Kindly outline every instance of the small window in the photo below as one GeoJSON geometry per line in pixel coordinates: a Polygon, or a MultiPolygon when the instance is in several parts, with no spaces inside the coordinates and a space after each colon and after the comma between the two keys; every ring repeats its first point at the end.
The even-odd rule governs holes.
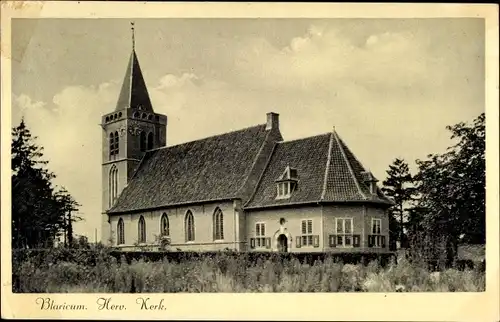
{"type": "Polygon", "coordinates": [[[376,218],[372,218],[372,234],[381,234],[381,219],[376,218]]]}
{"type": "Polygon", "coordinates": [[[148,115],[148,120],[152,120],[153,119],[153,115],[148,115]]]}
{"type": "Polygon", "coordinates": [[[169,221],[168,217],[166,213],[163,213],[162,218],[161,216],[160,231],[162,236],[169,236],[169,221]]]}
{"type": "Polygon", "coordinates": [[[133,117],[135,118],[139,118],[139,114],[140,116],[139,112],[134,112],[133,117]]]}
{"type": "Polygon", "coordinates": [[[220,208],[216,208],[216,209],[213,215],[213,230],[214,234],[213,239],[216,240],[222,240],[224,239],[223,218],[223,214],[220,208]]]}
{"type": "Polygon", "coordinates": [[[258,248],[265,248],[266,246],[266,237],[265,239],[266,234],[266,230],[265,223],[256,223],[255,230],[255,247],[258,248]]]}
{"type": "Polygon", "coordinates": [[[379,218],[372,218],[371,225],[371,231],[372,235],[370,236],[369,237],[370,241],[369,242],[370,247],[373,247],[378,248],[383,247],[383,237],[381,234],[381,224],[382,220],[379,218]]]}
{"type": "Polygon", "coordinates": [[[109,181],[108,184],[109,208],[110,207],[115,203],[118,195],[118,171],[117,166],[113,165],[110,170],[108,178],[109,181]]]}
{"type": "Polygon", "coordinates": [[[351,218],[336,218],[336,225],[337,241],[336,243],[338,247],[352,247],[353,245],[353,219],[351,218]]]}
{"type": "Polygon", "coordinates": [[[300,237],[298,237],[302,239],[301,243],[302,247],[313,246],[313,221],[310,219],[306,220],[302,220],[301,223],[301,233],[302,233],[300,237]]]}
{"type": "Polygon", "coordinates": [[[145,243],[146,241],[146,225],[145,220],[143,216],[142,215],[139,219],[138,226],[138,242],[141,243],[145,243]]]}
{"type": "Polygon", "coordinates": [[[194,241],[195,239],[195,234],[194,217],[191,211],[189,211],[186,213],[185,222],[185,237],[187,242],[190,241],[194,241]]]}
{"type": "Polygon", "coordinates": [[[146,138],[146,134],[143,130],[140,135],[140,151],[142,152],[146,151],[146,146],[147,148],[146,143],[147,145],[146,138]]]}
{"type": "Polygon", "coordinates": [[[149,150],[153,149],[153,134],[151,131],[148,135],[147,144],[147,149],[149,150]]]}
{"type": "Polygon", "coordinates": [[[124,227],[124,223],[122,218],[121,217],[118,221],[117,228],[117,245],[120,245],[125,244],[124,227]]]}

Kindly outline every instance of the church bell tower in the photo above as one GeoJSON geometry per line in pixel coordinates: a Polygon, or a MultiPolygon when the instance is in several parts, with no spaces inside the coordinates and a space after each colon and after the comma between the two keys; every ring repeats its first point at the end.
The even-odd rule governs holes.
{"type": "Polygon", "coordinates": [[[114,204],[122,191],[129,182],[146,151],[165,146],[166,142],[166,136],[167,116],[154,112],[135,49],[135,40],[134,25],[132,22],[132,50],[116,106],[113,112],[103,115],[101,120],[102,136],[102,217],[101,242],[107,244],[111,241],[115,242],[110,234],[111,229],[107,212],[114,204]]]}

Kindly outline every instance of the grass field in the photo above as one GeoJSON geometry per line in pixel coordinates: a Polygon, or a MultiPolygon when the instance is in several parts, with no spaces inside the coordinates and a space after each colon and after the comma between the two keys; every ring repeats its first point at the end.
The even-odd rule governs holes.
{"type": "Polygon", "coordinates": [[[229,256],[222,254],[212,258],[201,258],[184,261],[180,263],[166,260],[151,262],[140,260],[128,263],[124,259],[118,260],[105,252],[100,252],[91,263],[84,255],[66,260],[55,260],[50,254],[41,259],[28,256],[19,261],[14,261],[13,273],[18,277],[14,282],[14,292],[69,293],[90,293],[99,292],[122,293],[203,292],[387,292],[449,292],[470,292],[485,291],[485,272],[474,269],[465,270],[449,269],[439,272],[430,272],[424,265],[411,263],[406,260],[399,260],[397,264],[391,263],[382,268],[375,260],[367,265],[342,264],[329,257],[323,261],[316,261],[312,265],[301,263],[298,259],[275,260],[269,259],[250,262],[242,257],[229,256]]]}

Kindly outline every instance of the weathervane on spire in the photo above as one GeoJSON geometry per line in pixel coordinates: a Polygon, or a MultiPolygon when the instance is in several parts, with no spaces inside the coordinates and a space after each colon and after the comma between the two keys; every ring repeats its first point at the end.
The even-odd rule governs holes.
{"type": "Polygon", "coordinates": [[[135,50],[135,31],[134,27],[135,23],[133,22],[131,22],[132,39],[132,49],[135,50]]]}

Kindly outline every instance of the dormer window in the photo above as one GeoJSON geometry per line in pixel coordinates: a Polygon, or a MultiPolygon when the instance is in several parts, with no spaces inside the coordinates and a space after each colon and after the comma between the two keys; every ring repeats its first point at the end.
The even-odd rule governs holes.
{"type": "Polygon", "coordinates": [[[372,173],[368,171],[365,171],[361,173],[363,177],[363,180],[368,187],[371,194],[376,194],[377,192],[377,184],[378,180],[374,177],[372,173]]]}
{"type": "Polygon", "coordinates": [[[281,176],[276,180],[277,188],[277,194],[276,199],[286,199],[291,197],[292,193],[296,190],[298,182],[298,174],[297,169],[291,168],[288,165],[285,170],[281,176]]]}

